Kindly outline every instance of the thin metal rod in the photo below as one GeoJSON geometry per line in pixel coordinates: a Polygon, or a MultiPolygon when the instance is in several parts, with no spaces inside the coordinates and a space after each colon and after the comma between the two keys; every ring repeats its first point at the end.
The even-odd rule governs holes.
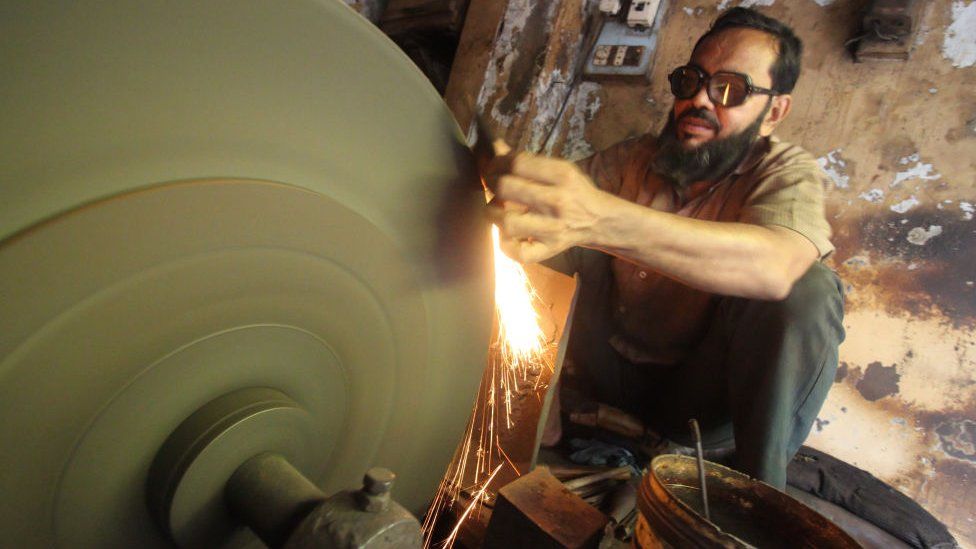
{"type": "Polygon", "coordinates": [[[702,503],[704,510],[706,520],[711,521],[708,501],[706,480],[705,467],[703,456],[702,440],[699,426],[697,420],[693,418],[688,421],[696,446],[696,456],[702,503]]]}
{"type": "Polygon", "coordinates": [[[628,465],[604,471],[563,482],[564,486],[568,489],[572,491],[580,489],[594,483],[606,480],[628,480],[631,475],[631,467],[628,465]]]}

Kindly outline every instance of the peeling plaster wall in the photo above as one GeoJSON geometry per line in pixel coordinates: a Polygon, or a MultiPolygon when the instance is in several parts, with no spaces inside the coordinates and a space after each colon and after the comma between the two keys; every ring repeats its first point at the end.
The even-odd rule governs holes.
{"type": "MultiPolygon", "coordinates": [[[[473,109],[485,116],[493,133],[520,149],[581,158],[595,152],[584,137],[584,130],[601,106],[600,86],[592,82],[583,82],[577,79],[584,33],[597,5],[594,0],[567,0],[560,2],[532,0],[511,0],[505,4],[495,31],[484,74],[468,73],[456,62],[451,84],[464,77],[482,81],[473,109]]],[[[452,103],[452,91],[449,85],[447,100],[452,103]]],[[[475,0],[470,10],[479,8],[475,0]]],[[[462,36],[461,51],[466,39],[462,36]]],[[[468,120],[458,120],[464,126],[468,120]]]]}
{"type": "Polygon", "coordinates": [[[952,4],[952,21],[944,34],[942,45],[943,55],[952,62],[953,66],[959,68],[976,65],[976,43],[973,39],[973,34],[976,30],[976,4],[956,0],[952,4]]]}
{"type": "MultiPolygon", "coordinates": [[[[794,110],[777,134],[812,151],[827,174],[828,213],[837,250],[828,261],[840,274],[847,288],[847,340],[843,345],[836,383],[807,443],[869,471],[914,498],[946,523],[964,546],[976,546],[976,241],[976,1],[932,0],[924,10],[911,61],[853,64],[843,44],[857,32],[866,1],[822,0],[671,1],[659,40],[650,83],[574,81],[583,25],[597,2],[510,0],[494,33],[489,74],[472,109],[486,113],[493,130],[521,148],[576,159],[629,137],[661,128],[671,104],[665,74],[686,60],[694,42],[718,14],[720,6],[751,5],[792,25],[805,42],[804,69],[794,95],[794,110]]],[[[457,77],[483,81],[483,74],[464,74],[456,63],[457,77]]],[[[535,271],[536,279],[554,276],[535,271]]]]}

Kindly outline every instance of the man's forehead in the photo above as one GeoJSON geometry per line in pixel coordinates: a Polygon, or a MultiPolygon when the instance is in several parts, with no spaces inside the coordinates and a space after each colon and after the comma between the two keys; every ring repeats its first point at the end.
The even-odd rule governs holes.
{"type": "Polygon", "coordinates": [[[730,28],[722,31],[705,39],[692,53],[691,62],[709,73],[724,71],[738,72],[750,75],[757,86],[771,85],[770,69],[777,56],[777,43],[775,37],[760,30],[745,28],[730,28]]]}

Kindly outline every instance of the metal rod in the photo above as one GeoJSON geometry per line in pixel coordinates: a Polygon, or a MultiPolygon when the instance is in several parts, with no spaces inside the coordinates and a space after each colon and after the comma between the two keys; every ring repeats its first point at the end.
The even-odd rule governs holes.
{"type": "Polygon", "coordinates": [[[568,490],[573,491],[580,489],[594,483],[606,480],[628,480],[631,476],[631,466],[622,466],[616,468],[607,470],[590,475],[563,482],[564,485],[568,490]]]}
{"type": "Polygon", "coordinates": [[[236,470],[225,487],[225,499],[232,513],[247,526],[270,547],[282,547],[300,522],[317,506],[325,500],[325,494],[284,458],[278,454],[264,453],[249,459],[236,470]]]}
{"type": "Polygon", "coordinates": [[[567,466],[548,464],[549,472],[562,482],[573,479],[605,471],[607,467],[591,466],[581,466],[575,465],[571,466],[567,466]]]}
{"type": "Polygon", "coordinates": [[[697,464],[700,487],[702,503],[704,510],[706,520],[711,521],[708,501],[706,480],[705,467],[703,456],[702,440],[699,426],[697,420],[692,418],[689,423],[696,446],[696,452],[697,464]]]}

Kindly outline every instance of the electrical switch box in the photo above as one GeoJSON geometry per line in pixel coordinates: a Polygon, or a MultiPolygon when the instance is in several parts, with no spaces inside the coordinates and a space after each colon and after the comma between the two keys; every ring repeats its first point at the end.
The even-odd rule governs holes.
{"type": "Polygon", "coordinates": [[[610,15],[617,15],[620,11],[622,7],[622,3],[621,0],[600,0],[599,11],[605,14],[610,15]]]}
{"type": "MultiPolygon", "coordinates": [[[[646,80],[649,74],[661,23],[656,14],[665,12],[667,0],[630,0],[629,4],[622,5],[618,15],[610,15],[607,11],[600,15],[604,18],[600,33],[588,55],[583,71],[584,77],[589,79],[626,78],[640,77],[646,80]]],[[[600,8],[603,12],[604,0],[601,0],[600,8]]]]}
{"type": "Polygon", "coordinates": [[[630,8],[627,15],[627,22],[628,26],[636,28],[650,28],[653,24],[659,8],[660,0],[632,0],[630,8]]]}

